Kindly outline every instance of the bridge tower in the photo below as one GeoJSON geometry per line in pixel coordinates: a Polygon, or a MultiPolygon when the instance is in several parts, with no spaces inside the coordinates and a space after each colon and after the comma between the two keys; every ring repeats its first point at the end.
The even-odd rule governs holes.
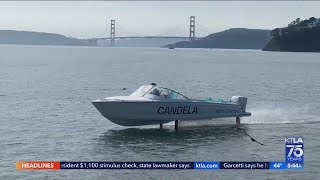
{"type": "Polygon", "coordinates": [[[190,16],[190,29],[189,40],[191,41],[195,40],[195,16],[190,16]]]}
{"type": "Polygon", "coordinates": [[[113,47],[115,46],[115,20],[111,20],[110,36],[110,46],[113,47]]]}

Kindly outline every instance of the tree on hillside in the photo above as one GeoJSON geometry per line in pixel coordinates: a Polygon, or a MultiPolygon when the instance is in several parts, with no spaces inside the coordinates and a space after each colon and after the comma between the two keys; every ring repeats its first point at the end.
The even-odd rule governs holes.
{"type": "Polygon", "coordinates": [[[315,21],[317,19],[314,17],[310,17],[309,20],[311,22],[315,21]]]}
{"type": "Polygon", "coordinates": [[[304,27],[308,26],[308,25],[310,21],[308,20],[304,20],[300,22],[300,27],[304,27]]]}
{"type": "Polygon", "coordinates": [[[281,28],[277,28],[271,31],[271,36],[276,39],[279,39],[281,37],[280,32],[281,28]]]}

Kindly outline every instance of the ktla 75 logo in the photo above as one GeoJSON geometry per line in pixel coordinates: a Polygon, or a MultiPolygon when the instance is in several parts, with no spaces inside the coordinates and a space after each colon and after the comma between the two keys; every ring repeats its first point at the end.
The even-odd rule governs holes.
{"type": "Polygon", "coordinates": [[[301,138],[287,138],[285,139],[286,145],[286,155],[287,161],[293,162],[294,161],[303,161],[303,153],[304,155],[303,146],[303,139],[301,138]]]}

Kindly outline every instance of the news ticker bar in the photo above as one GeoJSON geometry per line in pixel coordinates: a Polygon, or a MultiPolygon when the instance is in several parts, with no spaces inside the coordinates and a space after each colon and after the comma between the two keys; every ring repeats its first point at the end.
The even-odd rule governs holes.
{"type": "Polygon", "coordinates": [[[303,169],[303,167],[297,164],[282,162],[70,162],[48,161],[31,161],[27,162],[16,162],[16,169],[19,170],[64,170],[89,169],[129,169],[133,170],[138,169],[151,169],[175,169],[186,170],[190,169],[199,170],[208,170],[231,169],[268,169],[277,169],[281,170],[288,169],[303,169]]]}

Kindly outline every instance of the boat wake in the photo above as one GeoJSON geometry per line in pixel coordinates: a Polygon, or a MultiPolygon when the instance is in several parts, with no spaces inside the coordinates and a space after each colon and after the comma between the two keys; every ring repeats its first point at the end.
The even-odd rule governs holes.
{"type": "Polygon", "coordinates": [[[289,107],[285,108],[279,107],[264,107],[251,109],[247,110],[252,113],[252,117],[245,117],[241,119],[241,123],[244,124],[277,124],[296,123],[317,122],[318,122],[318,116],[314,114],[312,114],[312,112],[309,106],[299,108],[297,107],[289,107]]]}
{"type": "MultiPolygon", "coordinates": [[[[310,107],[306,106],[302,108],[294,107],[289,107],[285,108],[277,107],[271,108],[273,107],[259,107],[252,109],[248,109],[248,112],[250,112],[253,114],[249,117],[241,117],[241,124],[279,124],[296,123],[294,124],[305,123],[320,122],[317,115],[312,114],[310,107]]],[[[235,124],[235,118],[219,118],[221,119],[203,120],[180,121],[178,126],[183,126],[187,127],[192,126],[210,126],[235,124]]],[[[170,125],[174,126],[174,122],[171,122],[166,125],[170,125]]]]}

